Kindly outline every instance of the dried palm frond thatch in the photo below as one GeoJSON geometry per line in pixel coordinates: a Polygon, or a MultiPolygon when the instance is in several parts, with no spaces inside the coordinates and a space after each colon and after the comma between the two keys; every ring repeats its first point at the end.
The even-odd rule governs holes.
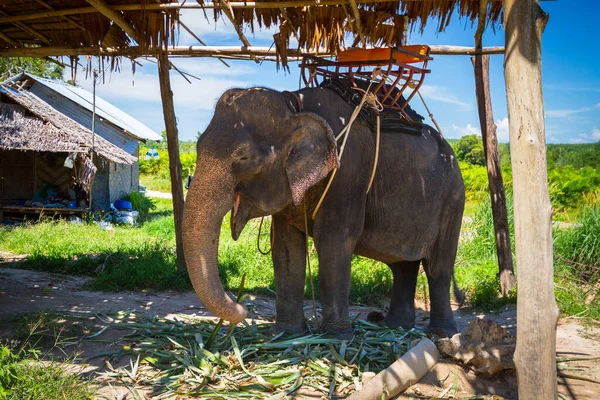
{"type": "MultiPolygon", "coordinates": [[[[91,131],[53,108],[43,101],[27,91],[17,91],[2,83],[0,87],[1,93],[17,104],[0,103],[0,149],[4,149],[59,152],[78,152],[89,153],[92,148],[92,135],[91,131]],[[26,116],[30,113],[34,116],[26,116]]],[[[111,161],[122,164],[133,164],[138,160],[119,147],[95,134],[94,143],[94,152],[111,161]]]]}

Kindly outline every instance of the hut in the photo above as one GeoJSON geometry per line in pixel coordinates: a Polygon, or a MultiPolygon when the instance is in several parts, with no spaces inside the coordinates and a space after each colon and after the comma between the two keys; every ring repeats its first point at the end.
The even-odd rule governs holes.
{"type": "Polygon", "coordinates": [[[48,80],[23,72],[0,84],[0,209],[3,214],[38,214],[50,210],[54,213],[81,213],[90,209],[107,210],[112,202],[138,189],[139,179],[139,143],[148,140],[160,140],[160,135],[109,103],[96,96],[94,105],[93,94],[81,88],[62,82],[48,80]],[[92,134],[92,119],[94,119],[94,134],[92,134]]]}

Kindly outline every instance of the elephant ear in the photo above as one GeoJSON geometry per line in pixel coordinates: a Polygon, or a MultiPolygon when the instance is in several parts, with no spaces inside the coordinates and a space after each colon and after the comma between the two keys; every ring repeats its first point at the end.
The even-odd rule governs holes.
{"type": "Polygon", "coordinates": [[[292,125],[297,128],[291,133],[290,141],[291,145],[285,165],[286,172],[294,204],[299,206],[307,190],[323,179],[335,168],[339,167],[336,142],[331,127],[322,117],[312,113],[303,112],[294,115],[292,125]]]}

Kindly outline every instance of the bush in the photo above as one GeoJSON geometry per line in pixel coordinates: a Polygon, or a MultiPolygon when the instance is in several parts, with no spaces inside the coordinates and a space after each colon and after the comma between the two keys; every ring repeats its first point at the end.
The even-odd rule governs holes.
{"type": "Polygon", "coordinates": [[[460,138],[456,143],[454,147],[456,154],[458,160],[468,162],[475,165],[480,165],[484,166],[486,164],[483,143],[480,137],[474,134],[472,135],[467,135],[460,138]]]}
{"type": "Polygon", "coordinates": [[[142,219],[147,218],[151,211],[156,209],[156,205],[154,204],[153,200],[138,192],[133,192],[124,198],[132,203],[132,208],[137,211],[142,219]]]}

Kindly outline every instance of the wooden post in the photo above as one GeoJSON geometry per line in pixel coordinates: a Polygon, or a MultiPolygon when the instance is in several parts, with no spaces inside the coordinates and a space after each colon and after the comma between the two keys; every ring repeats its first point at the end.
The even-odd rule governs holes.
{"type": "Polygon", "coordinates": [[[169,166],[171,181],[171,186],[173,205],[176,240],[177,270],[181,275],[187,273],[183,251],[183,246],[182,227],[184,202],[182,182],[182,166],[180,161],[178,131],[175,113],[169,73],[169,62],[167,53],[163,53],[158,56],[158,65],[161,96],[167,136],[167,143],[169,159],[169,166]]]}
{"type": "Polygon", "coordinates": [[[511,160],[513,173],[516,253],[518,277],[517,318],[517,343],[515,357],[520,399],[557,399],[556,363],[556,329],[558,314],[554,293],[551,216],[552,212],[548,190],[543,98],[541,68],[541,39],[548,17],[540,8],[537,0],[504,0],[505,38],[505,74],[510,135],[511,160]]]}
{"type": "Polygon", "coordinates": [[[506,202],[506,198],[502,176],[496,131],[496,126],[494,122],[490,95],[489,78],[489,55],[479,55],[472,58],[475,73],[476,93],[480,123],[486,160],[495,235],[498,260],[501,291],[503,296],[507,296],[509,291],[514,287],[515,283],[506,202]]]}

